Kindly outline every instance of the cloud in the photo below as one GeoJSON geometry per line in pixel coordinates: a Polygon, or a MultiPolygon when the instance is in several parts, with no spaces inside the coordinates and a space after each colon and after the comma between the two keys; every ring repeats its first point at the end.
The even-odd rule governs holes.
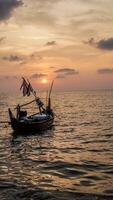
{"type": "Polygon", "coordinates": [[[30,78],[35,79],[45,77],[49,76],[48,75],[43,73],[34,73],[36,74],[32,74],[30,77],[30,78]]]}
{"type": "Polygon", "coordinates": [[[46,43],[46,46],[52,46],[56,45],[56,41],[50,41],[46,43]]]}
{"type": "Polygon", "coordinates": [[[1,75],[0,77],[0,81],[1,80],[14,79],[18,79],[20,77],[16,76],[11,75],[13,76],[5,75],[1,75]]]}
{"type": "Polygon", "coordinates": [[[6,56],[2,57],[3,60],[11,62],[19,62],[24,60],[25,58],[23,56],[13,55],[8,55],[10,56],[6,56]]]}
{"type": "Polygon", "coordinates": [[[0,43],[2,43],[2,41],[6,39],[6,37],[4,36],[0,38],[0,43]]]}
{"type": "Polygon", "coordinates": [[[91,38],[87,41],[83,41],[84,44],[95,45],[96,43],[95,44],[95,39],[93,37],[91,38]]]}
{"type": "Polygon", "coordinates": [[[18,62],[22,65],[26,64],[28,62],[36,59],[36,61],[38,61],[42,60],[42,57],[36,52],[31,53],[33,54],[27,55],[21,55],[15,54],[7,55],[2,57],[2,60],[10,62],[18,62]]]}
{"type": "Polygon", "coordinates": [[[58,79],[62,79],[67,77],[68,76],[72,75],[76,75],[80,73],[74,69],[70,68],[63,68],[56,70],[53,72],[57,74],[56,78],[58,79]]]}
{"type": "Polygon", "coordinates": [[[54,69],[55,67],[54,66],[50,66],[50,69],[54,69]]]}
{"type": "Polygon", "coordinates": [[[56,23],[56,17],[47,10],[49,9],[45,10],[47,9],[41,9],[37,3],[39,2],[36,2],[36,6],[34,3],[35,6],[33,6],[33,2],[32,2],[26,6],[26,7],[27,8],[23,7],[23,11],[22,13],[18,12],[16,16],[16,23],[18,23],[18,24],[23,26],[26,25],[39,26],[37,27],[43,28],[41,27],[51,28],[53,29],[55,27],[56,23]]]}
{"type": "Polygon", "coordinates": [[[38,60],[42,60],[42,56],[40,56],[38,52],[33,52],[32,55],[31,53],[29,57],[32,59],[38,58],[38,60]]]}
{"type": "Polygon", "coordinates": [[[113,50],[113,38],[109,38],[107,39],[103,39],[97,42],[97,47],[104,50],[113,50]]]}
{"type": "Polygon", "coordinates": [[[67,76],[63,75],[58,75],[57,74],[56,79],[63,79],[67,76]]]}
{"type": "Polygon", "coordinates": [[[113,38],[104,39],[98,40],[100,41],[95,41],[95,39],[94,38],[90,38],[87,42],[84,43],[86,43],[100,49],[105,50],[113,50],[113,38]]]}
{"type": "Polygon", "coordinates": [[[100,74],[113,74],[113,68],[102,68],[100,69],[99,69],[96,71],[100,74]]]}
{"type": "Polygon", "coordinates": [[[0,21],[3,21],[8,20],[11,16],[14,9],[18,7],[23,5],[23,2],[20,0],[0,0],[0,21]]]}
{"type": "Polygon", "coordinates": [[[63,69],[56,70],[53,72],[66,76],[64,75],[68,76],[66,75],[72,75],[80,73],[74,69],[70,68],[61,68],[63,69]]]}

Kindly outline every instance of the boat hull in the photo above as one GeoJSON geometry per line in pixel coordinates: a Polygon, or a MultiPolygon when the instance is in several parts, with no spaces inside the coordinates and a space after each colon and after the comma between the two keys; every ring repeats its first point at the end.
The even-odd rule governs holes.
{"type": "Polygon", "coordinates": [[[34,122],[20,121],[18,120],[14,117],[13,116],[10,110],[9,112],[10,120],[10,124],[14,132],[20,134],[29,133],[27,134],[32,133],[38,133],[45,130],[50,129],[48,128],[52,127],[54,121],[54,117],[52,116],[50,116],[46,119],[34,122]]]}

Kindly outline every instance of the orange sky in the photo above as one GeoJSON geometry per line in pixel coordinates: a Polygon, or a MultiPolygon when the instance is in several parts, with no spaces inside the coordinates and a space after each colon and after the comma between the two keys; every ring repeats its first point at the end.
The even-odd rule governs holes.
{"type": "Polygon", "coordinates": [[[113,89],[113,25],[112,27],[113,19],[113,0],[31,0],[0,0],[0,91],[17,91],[20,81],[21,76],[24,76],[30,79],[34,86],[38,89],[46,89],[49,83],[55,78],[55,83],[54,90],[64,91],[69,90],[67,91],[86,89],[113,89]],[[42,79],[47,79],[48,83],[43,85],[42,79]]]}

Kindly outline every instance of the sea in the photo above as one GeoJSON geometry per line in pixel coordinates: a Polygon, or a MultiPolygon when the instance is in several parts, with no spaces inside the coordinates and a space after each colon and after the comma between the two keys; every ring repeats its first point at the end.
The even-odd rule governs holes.
{"type": "MultiPolygon", "coordinates": [[[[55,120],[53,126],[49,130],[39,133],[15,136],[10,126],[11,125],[0,123],[0,200],[25,199],[51,199],[49,195],[53,192],[55,194],[53,199],[57,199],[57,194],[64,196],[68,195],[68,199],[72,199],[72,194],[89,194],[111,196],[113,195],[113,90],[84,91],[64,92],[57,92],[52,94],[52,106],[55,113],[55,120]]],[[[23,104],[34,98],[30,97],[23,97],[19,95],[9,95],[1,93],[0,96],[0,121],[9,121],[8,112],[9,106],[15,114],[15,108],[18,103],[23,104]]],[[[25,107],[31,115],[37,109],[35,103],[25,107]]],[[[40,96],[44,102],[46,98],[46,93],[40,93],[40,96]]]]}

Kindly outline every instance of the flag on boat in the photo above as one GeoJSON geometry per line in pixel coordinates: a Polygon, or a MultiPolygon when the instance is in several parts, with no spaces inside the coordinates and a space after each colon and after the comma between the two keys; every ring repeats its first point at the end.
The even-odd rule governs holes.
{"type": "Polygon", "coordinates": [[[21,91],[22,89],[23,95],[24,96],[30,96],[32,92],[35,96],[36,94],[36,93],[32,87],[32,86],[28,80],[26,81],[24,77],[22,77],[23,81],[21,86],[20,89],[21,91]]]}

